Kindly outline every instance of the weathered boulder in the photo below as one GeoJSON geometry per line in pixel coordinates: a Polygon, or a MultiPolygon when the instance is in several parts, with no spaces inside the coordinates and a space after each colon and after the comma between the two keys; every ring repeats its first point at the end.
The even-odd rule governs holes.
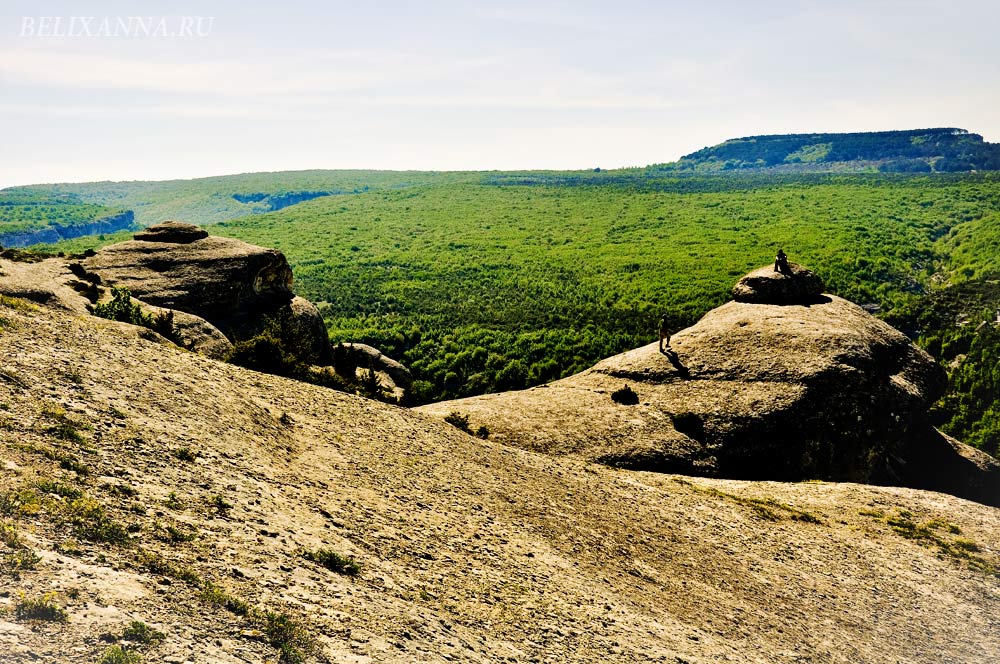
{"type": "Polygon", "coordinates": [[[134,239],[140,241],[186,244],[209,236],[208,232],[193,224],[176,221],[166,221],[145,229],[133,235],[134,239]]]}
{"type": "Polygon", "coordinates": [[[210,236],[196,226],[174,222],[165,222],[136,235],[137,239],[105,247],[81,262],[87,272],[99,275],[104,285],[126,287],[134,297],[150,305],[189,313],[208,321],[232,341],[247,339],[260,332],[269,319],[281,320],[283,325],[304,333],[309,345],[308,354],[319,364],[329,364],[331,357],[324,324],[318,310],[306,300],[295,297],[291,289],[292,271],[281,251],[252,245],[235,239],[210,236]]]}
{"type": "Polygon", "coordinates": [[[413,379],[410,370],[403,364],[385,355],[378,349],[369,345],[358,343],[343,343],[333,347],[334,361],[339,370],[354,376],[360,370],[370,369],[383,374],[390,382],[383,381],[385,388],[392,390],[398,389],[407,390],[412,386],[413,379]]]}
{"type": "Polygon", "coordinates": [[[990,490],[970,490],[973,477],[988,485],[1000,466],[977,455],[976,464],[956,458],[969,449],[939,445],[940,437],[926,421],[926,411],[946,387],[944,370],[899,332],[848,301],[830,295],[814,298],[811,304],[757,304],[732,301],[706,314],[697,324],[672,336],[670,353],[660,353],[656,343],[601,361],[590,370],[545,386],[517,392],[488,395],[424,406],[423,411],[440,416],[456,411],[470,416],[472,427],[487,426],[493,440],[551,454],[577,454],[593,460],[629,468],[746,479],[794,480],[819,479],[929,486],[933,464],[945,469],[947,457],[963,475],[933,480],[936,487],[968,498],[986,500],[990,490]],[[626,384],[637,393],[639,404],[618,404],[610,395],[626,384]]]}
{"type": "Polygon", "coordinates": [[[779,272],[769,265],[758,269],[742,277],[732,289],[732,295],[737,302],[768,304],[799,304],[815,302],[821,298],[824,288],[824,283],[820,277],[803,266],[793,263],[788,263],[788,271],[779,272]]]}
{"type": "Polygon", "coordinates": [[[171,328],[170,341],[188,350],[215,359],[225,359],[233,347],[232,342],[219,330],[213,325],[204,319],[196,315],[181,311],[150,306],[143,303],[141,307],[146,314],[154,316],[170,315],[171,328]]]}

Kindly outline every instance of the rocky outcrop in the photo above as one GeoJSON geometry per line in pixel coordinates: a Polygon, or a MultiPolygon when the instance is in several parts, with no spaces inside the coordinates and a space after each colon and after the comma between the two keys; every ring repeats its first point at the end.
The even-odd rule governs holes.
{"type": "Polygon", "coordinates": [[[134,234],[134,239],[140,241],[167,243],[186,244],[208,237],[208,232],[197,226],[183,222],[171,221],[166,221],[134,234]]]}
{"type": "MultiPolygon", "coordinates": [[[[958,458],[971,453],[959,443],[944,446],[925,418],[926,411],[945,389],[945,374],[932,358],[897,331],[846,300],[826,295],[805,304],[759,304],[732,301],[706,314],[697,324],[673,336],[670,353],[662,354],[655,343],[605,360],[588,371],[546,386],[518,392],[482,396],[423,407],[438,416],[454,411],[469,415],[474,427],[486,426],[496,440],[551,454],[576,454],[621,467],[747,479],[795,480],[818,479],[931,486],[965,497],[1000,505],[996,490],[1000,476],[1000,465],[977,454],[975,463],[958,458]],[[610,397],[625,385],[636,392],[639,403],[625,406],[610,397]],[[934,467],[950,469],[934,478],[934,467]],[[975,482],[987,489],[970,490],[975,482]]],[[[769,266],[740,280],[747,289],[773,300],[777,292],[799,301],[811,290],[801,286],[786,287],[769,266]]]]}
{"type": "Polygon", "coordinates": [[[739,280],[732,290],[733,297],[738,302],[765,304],[806,304],[820,301],[825,285],[820,277],[803,266],[793,263],[788,263],[788,269],[780,272],[771,266],[765,266],[746,275],[739,280]]]}
{"type": "Polygon", "coordinates": [[[94,220],[90,222],[67,225],[54,224],[48,227],[35,230],[13,232],[0,234],[0,246],[18,248],[44,243],[48,244],[83,236],[105,233],[111,233],[130,228],[134,226],[134,212],[129,210],[118,214],[94,220]]]}
{"type": "Polygon", "coordinates": [[[400,388],[407,391],[412,385],[413,380],[410,370],[399,362],[385,355],[379,350],[369,345],[358,343],[343,343],[333,347],[334,362],[339,371],[352,375],[358,370],[370,369],[383,374],[392,383],[384,386],[390,389],[400,388]]]}
{"type": "Polygon", "coordinates": [[[318,310],[310,302],[295,296],[291,290],[292,271],[281,251],[256,246],[234,239],[210,236],[197,226],[176,222],[164,222],[138,233],[135,240],[105,247],[81,263],[87,271],[99,275],[104,285],[126,287],[134,297],[150,305],[188,313],[208,321],[232,341],[247,339],[262,331],[270,318],[305,334],[309,348],[306,353],[318,364],[330,364],[331,355],[324,324],[318,310]]]}

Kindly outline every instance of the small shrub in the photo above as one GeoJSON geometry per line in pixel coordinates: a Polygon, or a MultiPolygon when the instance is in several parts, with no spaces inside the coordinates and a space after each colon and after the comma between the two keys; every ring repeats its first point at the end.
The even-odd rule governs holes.
{"type": "Polygon", "coordinates": [[[23,312],[28,312],[37,311],[38,307],[27,300],[20,298],[0,294],[0,306],[23,312]]]}
{"type": "Polygon", "coordinates": [[[220,495],[217,494],[210,497],[209,502],[210,505],[215,508],[221,513],[225,513],[232,509],[233,505],[229,503],[220,495]]]}
{"type": "Polygon", "coordinates": [[[315,643],[304,627],[286,614],[266,611],[259,618],[259,623],[270,644],[278,649],[280,656],[279,661],[283,664],[300,664],[306,661],[307,657],[315,650],[315,643]]]}
{"type": "Polygon", "coordinates": [[[145,314],[139,304],[132,301],[129,289],[122,287],[112,287],[112,301],[96,304],[93,308],[93,314],[103,318],[145,327],[151,328],[153,323],[152,316],[145,314]]]}
{"type": "Polygon", "coordinates": [[[319,549],[315,551],[304,550],[301,555],[308,560],[315,562],[332,571],[349,576],[356,576],[360,574],[361,570],[361,564],[357,562],[353,556],[344,556],[328,549],[319,549]]]}
{"type": "Polygon", "coordinates": [[[177,496],[176,492],[170,491],[168,496],[164,503],[168,508],[176,510],[181,510],[184,508],[184,504],[182,500],[177,496]]]}
{"type": "Polygon", "coordinates": [[[123,546],[129,544],[131,539],[127,528],[116,522],[109,516],[102,505],[97,501],[91,498],[79,498],[72,501],[67,508],[68,513],[76,535],[85,539],[95,542],[103,542],[123,546]]]}
{"type": "Polygon", "coordinates": [[[14,576],[15,578],[19,576],[20,572],[35,569],[41,560],[40,556],[32,550],[27,548],[19,548],[11,552],[5,553],[0,559],[0,572],[14,576]]]}
{"type": "Polygon", "coordinates": [[[133,621],[123,629],[121,639],[146,645],[151,645],[159,642],[165,640],[165,634],[155,629],[140,621],[133,621]]]}
{"type": "Polygon", "coordinates": [[[189,566],[183,566],[181,567],[175,567],[173,577],[183,581],[193,586],[201,586],[203,583],[203,578],[189,566]]]}
{"type": "Polygon", "coordinates": [[[172,525],[167,525],[164,527],[165,535],[161,537],[172,544],[194,541],[197,535],[196,532],[187,532],[172,525]]]}
{"type": "Polygon", "coordinates": [[[169,561],[158,553],[146,550],[140,550],[138,558],[139,564],[151,573],[181,580],[193,586],[200,587],[204,585],[203,579],[193,570],[187,566],[179,566],[169,561]]]}
{"type": "Polygon", "coordinates": [[[23,542],[15,524],[11,523],[0,523],[0,541],[6,546],[10,548],[19,548],[23,546],[23,542]]]}
{"type": "Polygon", "coordinates": [[[485,426],[480,426],[475,432],[475,436],[484,440],[488,439],[490,433],[489,429],[485,426]]]}
{"type": "Polygon", "coordinates": [[[100,486],[110,494],[129,498],[133,498],[139,495],[139,492],[133,487],[127,484],[121,483],[105,483],[100,486]]]}
{"type": "Polygon", "coordinates": [[[150,318],[150,323],[147,327],[167,339],[177,343],[177,338],[175,333],[174,320],[174,313],[172,310],[158,313],[154,315],[150,318]]]}
{"type": "Polygon", "coordinates": [[[639,398],[635,391],[627,385],[611,393],[611,397],[614,402],[624,405],[637,405],[639,402],[639,398]]]}
{"type": "Polygon", "coordinates": [[[444,421],[467,433],[471,433],[468,415],[464,415],[456,411],[454,411],[444,417],[444,421]]]}
{"type": "Polygon", "coordinates": [[[22,597],[15,606],[15,617],[20,620],[30,620],[56,622],[65,622],[69,619],[66,610],[54,603],[55,592],[46,594],[39,598],[32,598],[22,597]]]}
{"type": "Polygon", "coordinates": [[[385,400],[387,396],[376,371],[372,367],[361,371],[358,380],[359,393],[368,398],[379,400],[385,400]]]}
{"type": "Polygon", "coordinates": [[[171,455],[179,460],[187,462],[191,462],[195,461],[198,455],[188,447],[183,447],[171,451],[171,455]]]}
{"type": "Polygon", "coordinates": [[[42,508],[42,502],[41,497],[35,489],[25,488],[20,488],[6,491],[0,494],[0,515],[7,516],[28,516],[38,514],[42,508]]]}
{"type": "Polygon", "coordinates": [[[141,655],[137,652],[123,647],[119,645],[113,645],[104,652],[97,664],[139,664],[143,661],[141,655]]]}

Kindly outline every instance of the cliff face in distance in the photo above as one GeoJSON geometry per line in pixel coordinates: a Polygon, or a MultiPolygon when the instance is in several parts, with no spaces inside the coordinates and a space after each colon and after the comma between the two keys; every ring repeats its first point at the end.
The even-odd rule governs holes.
{"type": "Polygon", "coordinates": [[[0,231],[0,246],[11,248],[22,248],[37,244],[48,244],[88,235],[105,234],[128,229],[134,226],[134,213],[129,210],[120,213],[90,221],[67,224],[53,223],[43,228],[4,233],[0,231]]]}
{"type": "MultiPolygon", "coordinates": [[[[228,365],[164,343],[145,329],[88,316],[81,296],[66,285],[77,278],[63,259],[29,264],[0,259],[0,651],[10,661],[95,662],[116,649],[142,652],[145,661],[281,662],[653,662],[779,662],[843,660],[855,662],[991,662],[1000,658],[995,616],[1000,612],[1000,511],[936,492],[853,484],[734,481],[615,469],[574,456],[551,456],[471,436],[431,415],[228,365]]],[[[554,410],[551,428],[579,426],[554,410]]]]}

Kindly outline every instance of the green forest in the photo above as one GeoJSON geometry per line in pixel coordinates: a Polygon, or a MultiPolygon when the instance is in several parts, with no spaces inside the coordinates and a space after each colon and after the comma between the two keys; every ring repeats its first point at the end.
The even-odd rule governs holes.
{"type": "MultiPolygon", "coordinates": [[[[728,299],[731,286],[742,274],[771,260],[778,246],[825,278],[827,290],[865,306],[904,331],[942,360],[951,374],[950,392],[931,415],[944,430],[996,454],[1000,415],[993,404],[997,391],[996,358],[1000,342],[993,321],[999,304],[997,243],[1000,239],[1000,174],[790,174],[745,172],[707,176],[672,174],[650,168],[607,171],[424,174],[405,183],[399,174],[356,175],[350,193],[323,195],[271,212],[262,211],[218,222],[209,231],[283,250],[294,268],[296,292],[318,303],[333,341],[368,342],[410,367],[415,376],[414,403],[535,385],[580,371],[603,358],[655,340],[658,317],[665,312],[678,330],[728,299]]],[[[275,194],[329,190],[299,178],[293,187],[265,180],[228,183],[228,190],[198,189],[174,205],[195,207],[253,190],[275,194]]],[[[56,248],[77,251],[99,243],[92,239],[62,243],[56,248]]]]}
{"type": "Polygon", "coordinates": [[[48,190],[9,189],[0,191],[0,235],[57,226],[66,228],[119,214],[127,211],[121,207],[111,207],[101,204],[84,202],[76,195],[52,192],[48,190]]]}

